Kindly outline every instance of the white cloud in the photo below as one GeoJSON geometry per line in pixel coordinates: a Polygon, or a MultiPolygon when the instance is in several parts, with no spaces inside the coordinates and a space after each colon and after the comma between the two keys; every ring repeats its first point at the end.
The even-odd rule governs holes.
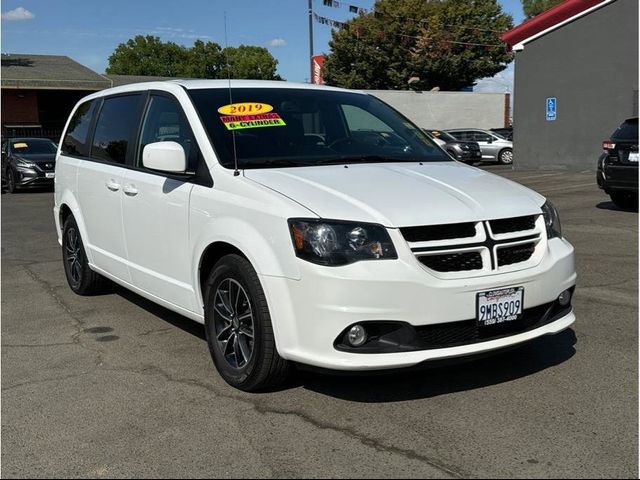
{"type": "Polygon", "coordinates": [[[22,7],[17,7],[16,9],[1,13],[1,20],[11,21],[30,20],[36,17],[35,15],[26,9],[22,7]]]}
{"type": "Polygon", "coordinates": [[[274,38],[268,42],[269,46],[274,47],[282,47],[287,45],[287,43],[284,39],[280,38],[274,38]]]}

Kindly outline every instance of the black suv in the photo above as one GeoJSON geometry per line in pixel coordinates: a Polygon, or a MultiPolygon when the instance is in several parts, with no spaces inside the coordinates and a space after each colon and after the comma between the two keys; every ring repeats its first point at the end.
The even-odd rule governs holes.
{"type": "Polygon", "coordinates": [[[428,129],[422,129],[429,137],[433,139],[454,158],[459,161],[470,164],[482,161],[482,155],[480,147],[477,142],[465,141],[461,141],[455,138],[450,134],[442,130],[428,129]]]}
{"type": "Polygon", "coordinates": [[[625,120],[611,136],[610,140],[605,140],[602,145],[604,151],[598,160],[597,179],[598,186],[608,194],[616,205],[622,208],[638,208],[638,164],[639,160],[638,141],[638,117],[625,120]]]}
{"type": "Polygon", "coordinates": [[[55,173],[55,160],[57,149],[57,145],[49,139],[43,138],[11,138],[2,142],[2,158],[1,173],[3,182],[8,192],[13,193],[19,188],[23,187],[53,185],[55,173]]]}

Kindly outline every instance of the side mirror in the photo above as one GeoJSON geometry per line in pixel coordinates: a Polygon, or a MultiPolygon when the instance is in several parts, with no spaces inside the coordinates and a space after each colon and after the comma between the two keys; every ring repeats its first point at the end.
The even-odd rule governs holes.
{"type": "Polygon", "coordinates": [[[489,144],[493,143],[494,141],[493,137],[489,137],[487,141],[489,144]]]}
{"type": "Polygon", "coordinates": [[[149,169],[172,173],[184,173],[187,167],[186,162],[186,156],[183,147],[176,142],[170,141],[153,142],[145,146],[143,150],[143,155],[142,162],[144,167],[149,169]]]}

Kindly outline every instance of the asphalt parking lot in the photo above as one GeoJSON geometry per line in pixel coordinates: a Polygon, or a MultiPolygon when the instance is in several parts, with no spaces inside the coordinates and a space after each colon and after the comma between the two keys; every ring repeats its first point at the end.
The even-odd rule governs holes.
{"type": "Polygon", "coordinates": [[[517,350],[457,366],[383,377],[334,377],[302,372],[289,387],[272,393],[246,394],[228,387],[214,371],[201,326],[124,290],[97,297],[76,297],[66,285],[52,218],[52,192],[30,192],[2,196],[2,477],[615,477],[638,477],[638,213],[618,210],[596,186],[593,173],[515,172],[501,166],[487,168],[536,189],[553,201],[560,211],[564,233],[576,248],[579,279],[574,303],[577,319],[574,329],[530,343],[517,350]]]}

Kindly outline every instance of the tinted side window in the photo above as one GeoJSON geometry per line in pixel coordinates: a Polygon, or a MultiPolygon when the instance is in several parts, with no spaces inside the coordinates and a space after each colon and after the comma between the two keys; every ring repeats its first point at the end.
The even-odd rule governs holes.
{"type": "Polygon", "coordinates": [[[131,139],[135,136],[138,119],[138,113],[141,95],[137,94],[109,98],[105,99],[97,121],[91,151],[91,158],[122,164],[126,163],[126,155],[131,139]]]}
{"type": "Polygon", "coordinates": [[[62,144],[61,150],[64,154],[80,156],[88,156],[89,152],[88,139],[89,130],[95,109],[99,101],[93,100],[80,105],[73,116],[70,122],[62,144]]]}
{"type": "Polygon", "coordinates": [[[473,139],[477,142],[488,142],[492,140],[492,138],[490,135],[483,132],[482,132],[477,131],[473,133],[473,139]]]}
{"type": "Polygon", "coordinates": [[[470,140],[470,137],[467,131],[456,131],[454,132],[449,132],[454,138],[460,141],[465,141],[470,140]]]}
{"type": "Polygon", "coordinates": [[[187,171],[196,171],[200,156],[200,152],[190,127],[179,105],[175,100],[168,97],[151,95],[145,116],[137,156],[136,165],[142,167],[142,151],[147,144],[164,141],[171,141],[179,143],[184,149],[187,161],[187,171]]]}

